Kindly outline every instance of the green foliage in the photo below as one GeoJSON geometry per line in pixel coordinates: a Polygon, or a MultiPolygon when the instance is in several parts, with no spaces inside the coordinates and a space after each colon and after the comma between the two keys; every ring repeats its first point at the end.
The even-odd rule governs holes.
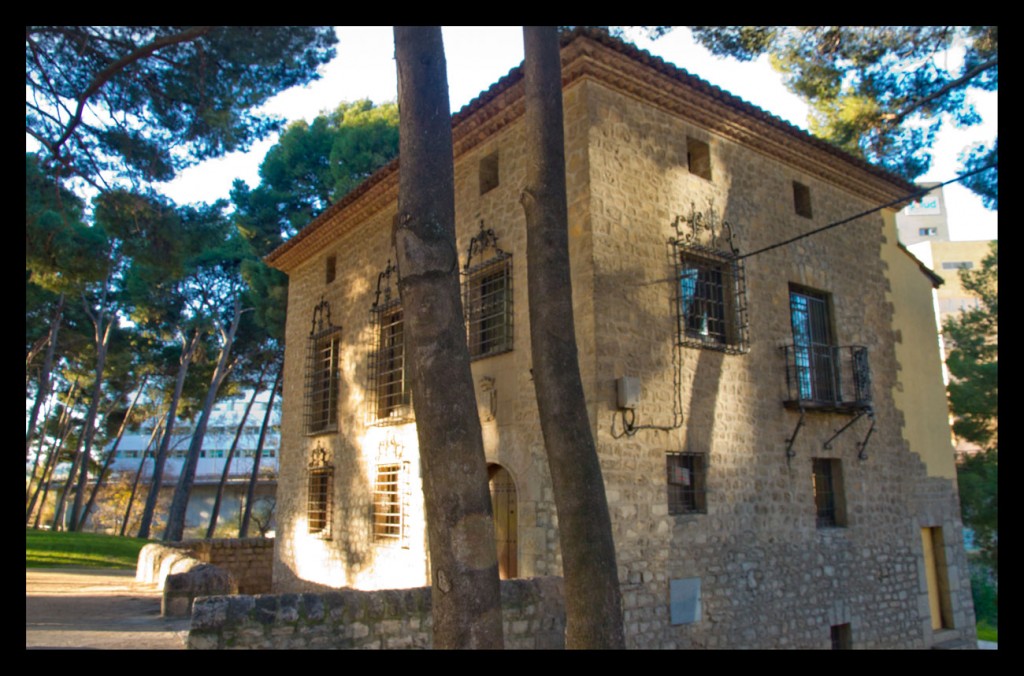
{"type": "Polygon", "coordinates": [[[243,150],[280,127],[280,121],[253,111],[279,91],[317,79],[316,68],[334,58],[336,38],[332,27],[284,26],[212,27],[206,26],[27,26],[26,31],[26,122],[28,134],[39,142],[48,161],[60,165],[63,177],[77,176],[97,187],[107,188],[110,177],[138,182],[167,181],[184,166],[229,152],[243,150]]]}
{"type": "Polygon", "coordinates": [[[147,540],[78,532],[56,532],[26,529],[26,567],[84,567],[134,569],[137,564],[138,554],[142,547],[150,542],[147,540]]]}
{"type": "Polygon", "coordinates": [[[65,188],[48,172],[36,154],[26,153],[26,266],[28,282],[56,293],[78,291],[84,283],[102,280],[106,272],[105,254],[108,244],[105,232],[89,227],[85,219],[83,201],[65,188]]]}
{"type": "Polygon", "coordinates": [[[983,446],[998,447],[998,242],[992,242],[990,252],[977,270],[960,270],[960,278],[965,291],[980,299],[980,305],[945,321],[944,334],[951,348],[946,361],[951,377],[949,392],[951,408],[955,416],[954,431],[959,437],[983,446]]]}
{"type": "Polygon", "coordinates": [[[298,231],[329,205],[337,201],[398,154],[398,112],[396,103],[374,106],[368,99],[351,103],[342,103],[334,111],[322,114],[309,124],[303,121],[294,123],[287,128],[276,145],[269,150],[260,168],[261,185],[251,190],[242,181],[236,181],[231,195],[237,209],[239,226],[259,255],[265,255],[287,237],[298,231]]]}
{"type": "MultiPolygon", "coordinates": [[[[980,118],[965,96],[970,87],[993,92],[998,86],[997,27],[909,26],[811,26],[789,27],[751,26],[691,26],[695,38],[713,53],[746,61],[768,54],[774,67],[784,74],[786,86],[812,105],[811,132],[859,156],[912,180],[929,170],[934,139],[945,122],[964,127],[980,123],[980,118]],[[963,62],[951,68],[947,50],[964,50],[963,62]]],[[[997,208],[997,171],[991,170],[977,175],[967,186],[982,195],[988,208],[997,208]]],[[[966,155],[964,172],[995,160],[994,145],[966,155]]]]}
{"type": "Polygon", "coordinates": [[[958,462],[957,474],[964,525],[972,529],[975,543],[980,550],[979,561],[998,577],[998,454],[996,448],[973,454],[967,455],[958,462]]]}
{"type": "Polygon", "coordinates": [[[996,641],[998,638],[985,638],[981,635],[982,627],[988,627],[994,632],[998,626],[998,590],[986,566],[972,565],[970,567],[970,574],[972,594],[975,610],[976,621],[979,626],[979,639],[996,641]]]}
{"type": "Polygon", "coordinates": [[[948,388],[951,409],[955,417],[954,431],[959,437],[984,447],[983,452],[963,457],[958,464],[958,480],[964,524],[973,530],[983,563],[998,575],[998,244],[992,241],[991,250],[977,270],[961,270],[960,279],[966,291],[980,299],[980,305],[946,321],[943,334],[951,348],[947,360],[951,381],[948,388]]]}

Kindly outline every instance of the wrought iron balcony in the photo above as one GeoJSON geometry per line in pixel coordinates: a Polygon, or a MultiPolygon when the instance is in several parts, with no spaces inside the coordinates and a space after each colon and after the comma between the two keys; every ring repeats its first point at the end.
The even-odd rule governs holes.
{"type": "Polygon", "coordinates": [[[867,348],[863,346],[836,346],[791,344],[784,346],[786,370],[787,397],[783,404],[788,408],[807,410],[818,410],[849,413],[871,409],[871,375],[867,348]]]}

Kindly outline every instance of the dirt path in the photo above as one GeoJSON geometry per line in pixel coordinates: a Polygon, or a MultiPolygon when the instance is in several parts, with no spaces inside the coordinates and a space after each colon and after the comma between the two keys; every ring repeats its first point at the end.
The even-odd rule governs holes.
{"type": "Polygon", "coordinates": [[[89,569],[26,569],[26,648],[31,649],[123,649],[184,650],[189,623],[188,619],[165,619],[160,616],[161,593],[150,585],[136,583],[134,571],[89,569]]]}

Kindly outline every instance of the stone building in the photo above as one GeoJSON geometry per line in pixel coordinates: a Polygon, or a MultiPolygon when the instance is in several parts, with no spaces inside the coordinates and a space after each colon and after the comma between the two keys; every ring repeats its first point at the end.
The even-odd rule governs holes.
{"type": "MultiPolygon", "coordinates": [[[[915,186],[859,161],[692,75],[604,34],[579,29],[563,40],[562,57],[572,283],[580,368],[612,517],[630,648],[918,648],[971,643],[974,622],[930,291],[936,279],[897,243],[893,209],[871,210],[910,194],[915,186]],[[788,240],[862,212],[869,213],[809,237],[788,240]]],[[[430,581],[414,415],[404,376],[401,305],[397,294],[390,231],[397,204],[398,166],[393,161],[267,258],[290,277],[274,585],[281,592],[337,587],[376,589],[426,585],[430,581]]],[[[495,505],[500,566],[504,578],[561,574],[556,514],[531,381],[524,216],[518,200],[524,180],[522,73],[516,68],[454,116],[456,224],[473,372],[495,505]]]]}

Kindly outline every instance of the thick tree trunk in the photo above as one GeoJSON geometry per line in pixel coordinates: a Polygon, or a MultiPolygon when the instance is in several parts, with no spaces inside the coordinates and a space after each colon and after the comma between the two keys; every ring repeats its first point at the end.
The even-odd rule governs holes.
{"type": "Polygon", "coordinates": [[[481,429],[478,417],[461,304],[455,236],[453,147],[445,60],[440,27],[394,27],[400,110],[400,172],[399,201],[394,230],[409,372],[423,474],[432,580],[433,643],[435,648],[502,648],[503,641],[498,567],[481,429]]]}
{"type": "Polygon", "coordinates": [[[239,538],[247,538],[251,518],[253,501],[255,496],[255,490],[258,480],[262,451],[265,442],[267,430],[273,413],[273,404],[280,385],[283,373],[283,368],[279,368],[270,392],[266,411],[262,422],[260,434],[253,458],[253,464],[247,489],[246,499],[239,531],[239,538]]]}
{"type": "Polygon", "coordinates": [[[587,411],[579,369],[574,324],[569,258],[560,57],[557,30],[553,27],[524,27],[524,70],[527,173],[522,202],[526,217],[529,309],[533,375],[542,431],[548,456],[558,520],[565,586],[567,648],[607,649],[624,647],[623,620],[614,545],[603,479],[587,411]]]}
{"type": "Polygon", "coordinates": [[[220,354],[202,410],[191,440],[189,450],[169,509],[167,526],[163,537],[164,541],[181,541],[184,534],[186,512],[207,427],[220,387],[232,370],[234,363],[229,362],[235,336],[242,314],[242,301],[239,295],[234,302],[234,308],[231,325],[223,332],[220,354]]]}

